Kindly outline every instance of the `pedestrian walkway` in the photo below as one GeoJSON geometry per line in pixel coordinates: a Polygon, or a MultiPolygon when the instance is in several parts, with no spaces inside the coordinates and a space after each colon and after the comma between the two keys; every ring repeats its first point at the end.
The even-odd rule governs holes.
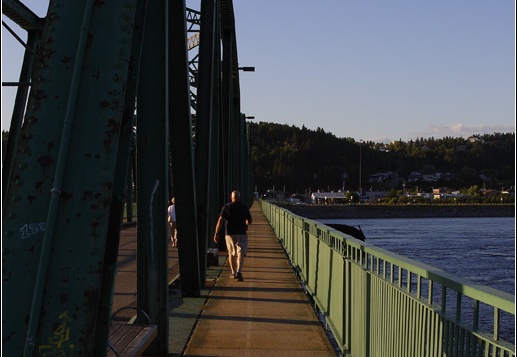
{"type": "MultiPolygon", "coordinates": [[[[219,252],[219,265],[207,267],[206,284],[199,297],[182,297],[177,254],[177,249],[169,247],[169,356],[317,356],[337,356],[310,302],[292,270],[281,246],[256,201],[251,208],[253,224],[249,226],[249,246],[243,269],[244,282],[231,279],[226,252],[219,252]]],[[[118,266],[113,305],[113,311],[125,306],[136,306],[136,226],[121,230],[118,266]]],[[[126,310],[117,315],[117,321],[130,321],[135,311],[126,310]]]]}
{"type": "Polygon", "coordinates": [[[187,356],[337,356],[325,332],[304,291],[292,270],[282,248],[256,201],[251,208],[253,224],[249,226],[249,246],[243,269],[244,282],[230,278],[230,270],[227,262],[223,267],[221,273],[210,292],[183,354],[187,356]]]}
{"type": "MultiPolygon", "coordinates": [[[[136,255],[137,239],[137,229],[136,224],[126,224],[121,231],[117,264],[117,273],[115,281],[112,312],[115,312],[121,308],[130,306],[136,308],[137,288],[137,259],[136,255]]],[[[168,279],[169,283],[174,281],[177,277],[179,273],[178,251],[169,244],[168,247],[168,279]]],[[[125,310],[120,312],[114,317],[113,321],[120,322],[126,322],[131,320],[135,315],[135,310],[125,310]]]]}

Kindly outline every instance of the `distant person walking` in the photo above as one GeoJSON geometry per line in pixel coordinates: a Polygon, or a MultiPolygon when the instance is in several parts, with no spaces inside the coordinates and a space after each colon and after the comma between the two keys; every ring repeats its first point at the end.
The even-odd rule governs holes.
{"type": "Polygon", "coordinates": [[[252,218],[248,207],[240,202],[241,196],[239,191],[233,191],[231,194],[231,202],[224,205],[221,210],[219,218],[216,225],[214,237],[214,242],[218,244],[219,238],[219,234],[223,221],[226,222],[225,235],[225,239],[227,247],[230,267],[231,269],[231,277],[243,282],[242,270],[244,259],[246,255],[248,246],[247,228],[252,222],[252,218]]]}
{"type": "Polygon", "coordinates": [[[177,234],[176,223],[175,204],[175,200],[173,197],[171,200],[171,204],[168,208],[168,215],[169,231],[172,247],[177,247],[177,234]]]}

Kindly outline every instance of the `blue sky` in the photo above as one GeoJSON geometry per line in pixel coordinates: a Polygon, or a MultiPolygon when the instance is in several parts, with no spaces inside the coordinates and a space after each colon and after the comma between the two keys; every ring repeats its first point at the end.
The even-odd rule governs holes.
{"type": "MultiPolygon", "coordinates": [[[[428,1],[373,0],[369,1],[331,0],[320,1],[298,0],[234,0],[239,61],[239,66],[256,66],[256,72],[241,72],[241,109],[247,116],[255,116],[255,120],[324,130],[337,136],[380,142],[415,139],[419,137],[455,137],[497,132],[515,132],[515,2],[507,0],[488,1],[472,0],[428,1]]],[[[22,47],[2,27],[2,81],[17,81],[22,55],[22,47]]],[[[5,131],[9,126],[13,88],[2,87],[2,127],[5,131]]],[[[46,11],[45,0],[23,0],[26,5],[42,17],[46,11]]],[[[198,8],[197,2],[187,1],[187,6],[198,8]]]]}
{"type": "Polygon", "coordinates": [[[359,1],[337,0],[313,1],[276,0],[234,1],[239,60],[241,66],[256,66],[256,73],[240,73],[242,111],[258,120],[315,129],[319,127],[337,136],[376,141],[407,140],[419,137],[468,136],[475,133],[515,132],[515,2],[506,0],[490,1],[467,0],[457,1],[359,1]]]}

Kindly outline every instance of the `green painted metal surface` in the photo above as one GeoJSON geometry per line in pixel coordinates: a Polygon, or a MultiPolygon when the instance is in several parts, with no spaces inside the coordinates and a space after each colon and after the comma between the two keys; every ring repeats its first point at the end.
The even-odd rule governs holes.
{"type": "MultiPolygon", "coordinates": [[[[130,59],[128,71],[120,131],[120,138],[116,162],[115,173],[106,245],[103,262],[101,282],[101,289],[99,293],[99,301],[97,311],[94,348],[94,355],[103,354],[106,349],[107,339],[112,312],[112,307],[119,249],[120,233],[124,212],[124,208],[127,200],[131,209],[131,198],[126,196],[128,183],[127,178],[130,168],[131,152],[134,148],[133,136],[135,101],[142,40],[145,11],[145,2],[141,0],[136,3],[134,33],[132,39],[130,59]]],[[[129,218],[133,212],[128,210],[129,218]]]]}
{"type": "Polygon", "coordinates": [[[3,213],[3,350],[7,355],[65,353],[79,355],[92,355],[102,277],[102,270],[111,216],[117,154],[119,148],[127,77],[135,17],[135,1],[123,1],[96,6],[93,1],[81,1],[70,3],[51,0],[49,13],[43,26],[37,60],[34,67],[31,91],[19,142],[15,155],[3,213]]]}
{"type": "Polygon", "coordinates": [[[167,3],[168,25],[168,82],[169,90],[168,95],[169,105],[169,133],[171,152],[177,154],[172,157],[172,168],[175,186],[175,200],[178,236],[178,244],[180,271],[182,282],[182,292],[184,296],[199,296],[201,287],[200,277],[198,228],[196,204],[197,200],[195,180],[194,151],[192,140],[192,119],[190,109],[190,99],[189,92],[190,86],[188,74],[188,60],[186,36],[186,20],[185,16],[186,10],[184,1],[176,1],[167,3]]]}
{"type": "Polygon", "coordinates": [[[199,262],[201,274],[201,284],[204,288],[206,278],[204,274],[207,264],[207,252],[209,240],[212,236],[213,225],[211,225],[216,209],[210,199],[209,193],[212,189],[216,190],[217,182],[208,179],[214,177],[212,172],[214,168],[210,164],[213,160],[211,148],[211,141],[217,139],[213,136],[216,117],[213,113],[219,108],[214,101],[214,93],[217,89],[219,84],[219,77],[214,75],[215,48],[220,45],[220,36],[215,30],[217,10],[217,1],[211,0],[202,0],[201,5],[201,13],[199,59],[198,92],[198,103],[196,114],[196,133],[195,162],[196,188],[197,200],[196,204],[198,215],[199,262]]]}
{"type": "Polygon", "coordinates": [[[176,197],[179,240],[179,253],[182,294],[196,297],[204,283],[206,248],[221,207],[233,189],[240,189],[247,196],[251,190],[249,143],[240,106],[239,79],[234,15],[232,0],[202,0],[202,12],[186,9],[185,1],[155,2],[144,0],[123,0],[116,2],[50,0],[47,17],[39,19],[17,0],[3,2],[3,12],[28,32],[28,45],[20,77],[21,86],[18,92],[3,169],[3,351],[8,355],[105,355],[117,265],[120,232],[125,206],[128,221],[133,221],[133,205],[137,206],[138,248],[138,283],[137,304],[158,327],[158,335],[148,349],[147,354],[166,355],[168,337],[167,290],[167,244],[166,208],[171,195],[176,197]],[[195,14],[188,21],[200,25],[200,63],[193,82],[189,81],[186,17],[195,14]],[[195,104],[197,122],[193,123],[192,100],[195,104]],[[192,97],[194,83],[199,89],[192,97]],[[24,102],[29,92],[28,106],[24,102]],[[135,124],[135,98],[137,103],[135,124]]]}
{"type": "Polygon", "coordinates": [[[347,356],[418,356],[515,356],[515,345],[499,338],[498,333],[503,316],[511,321],[515,321],[515,296],[467,280],[355,239],[317,222],[297,216],[284,209],[261,200],[261,208],[284,247],[307,290],[324,316],[343,354],[347,356]],[[482,328],[479,323],[481,319],[490,321],[487,327],[482,328]]]}
{"type": "MultiPolygon", "coordinates": [[[[152,323],[158,326],[157,336],[146,351],[149,355],[166,355],[168,351],[168,331],[169,326],[167,314],[168,297],[167,248],[169,244],[167,223],[168,191],[168,162],[169,152],[167,132],[167,101],[164,94],[166,90],[166,31],[165,3],[152,1],[147,3],[146,9],[142,9],[145,16],[145,24],[138,78],[136,136],[137,179],[136,183],[138,212],[137,221],[137,307],[148,314],[152,323]]],[[[144,316],[138,316],[139,322],[145,323],[144,316]]]]}

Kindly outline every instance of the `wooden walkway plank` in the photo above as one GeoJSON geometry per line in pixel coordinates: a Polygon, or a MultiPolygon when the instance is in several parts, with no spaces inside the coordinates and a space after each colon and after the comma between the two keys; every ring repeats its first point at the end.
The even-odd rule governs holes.
{"type": "Polygon", "coordinates": [[[289,265],[286,255],[263,214],[257,202],[251,208],[253,224],[249,226],[249,246],[242,273],[245,281],[239,281],[230,278],[229,264],[225,265],[220,276],[212,289],[183,355],[188,356],[337,356],[330,342],[323,327],[305,294],[303,289],[289,265]]]}
{"type": "Polygon", "coordinates": [[[109,357],[118,355],[122,357],[141,356],[145,350],[156,336],[157,334],[157,327],[153,325],[144,326],[140,325],[115,323],[111,325],[110,338],[110,342],[115,350],[116,351],[110,350],[107,355],[109,357]]]}

